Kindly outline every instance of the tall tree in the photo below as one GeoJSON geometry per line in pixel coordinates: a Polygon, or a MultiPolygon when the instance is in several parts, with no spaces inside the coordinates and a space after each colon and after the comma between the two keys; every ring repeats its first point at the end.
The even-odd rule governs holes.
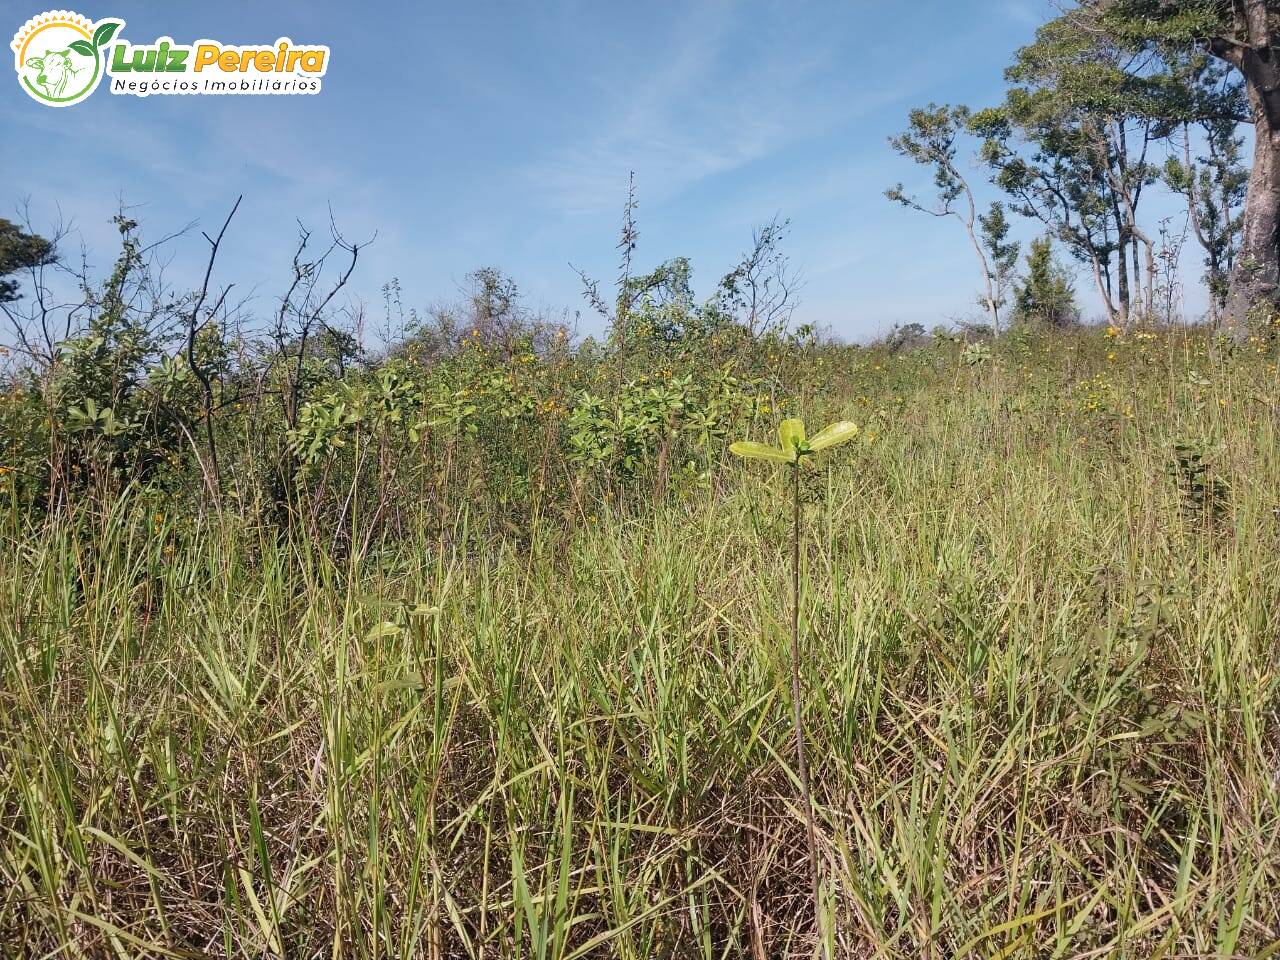
{"type": "Polygon", "coordinates": [[[1078,259],[1091,264],[1109,314],[1123,324],[1135,309],[1150,312],[1155,284],[1155,245],[1138,220],[1138,208],[1145,189],[1158,178],[1158,168],[1148,160],[1153,145],[1166,137],[1172,121],[1189,115],[1191,98],[1185,76],[1143,47],[1101,30],[1096,12],[1082,8],[1069,11],[1041,27],[1033,43],[1019,50],[1005,77],[1012,83],[1004,104],[975,118],[974,128],[988,135],[984,155],[996,171],[996,181],[1019,201],[1019,212],[1041,219],[1078,259]],[[1115,283],[1112,287],[1113,254],[1115,283]]]}
{"type": "Polygon", "coordinates": [[[1241,161],[1243,140],[1236,135],[1236,125],[1233,121],[1211,120],[1203,123],[1203,153],[1193,159],[1192,148],[1193,135],[1190,125],[1182,132],[1183,157],[1169,156],[1162,174],[1168,187],[1186,198],[1188,209],[1188,219],[1195,237],[1205,253],[1205,281],[1210,293],[1211,311],[1216,320],[1227,307],[1230,274],[1237,258],[1243,220],[1241,212],[1249,175],[1241,161]]]}
{"type": "Polygon", "coordinates": [[[999,312],[991,268],[978,235],[978,214],[973,192],[967,178],[957,166],[958,140],[965,134],[971,113],[965,106],[931,105],[914,109],[909,113],[908,130],[888,141],[895,151],[932,171],[937,194],[930,203],[907,194],[903,185],[899,184],[885,191],[888,198],[909,208],[938,217],[953,217],[962,222],[981,267],[986,293],[983,303],[991,319],[993,331],[999,331],[999,312]]]}
{"type": "Polygon", "coordinates": [[[1231,271],[1228,311],[1241,328],[1254,310],[1274,310],[1280,295],[1280,49],[1280,0],[1083,0],[1082,9],[1095,14],[1099,27],[1124,42],[1143,45],[1155,54],[1174,57],[1193,51],[1205,51],[1231,67],[1241,81],[1248,103],[1248,120],[1254,124],[1254,150],[1243,214],[1240,250],[1231,271]]]}
{"type": "Polygon", "coordinates": [[[1073,132],[1057,127],[1019,128],[1007,110],[993,107],[974,116],[972,128],[986,138],[981,154],[993,171],[993,181],[1010,195],[1014,212],[1040,221],[1077,261],[1090,266],[1099,297],[1112,322],[1127,314],[1127,293],[1122,290],[1118,308],[1111,261],[1119,248],[1110,214],[1112,207],[1102,186],[1104,181],[1091,152],[1081,149],[1073,132]]]}

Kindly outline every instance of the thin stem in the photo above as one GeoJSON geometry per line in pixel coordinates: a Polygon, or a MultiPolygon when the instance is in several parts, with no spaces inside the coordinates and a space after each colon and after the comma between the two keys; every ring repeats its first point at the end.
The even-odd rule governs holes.
{"type": "Polygon", "coordinates": [[[800,653],[799,642],[800,574],[801,506],[800,468],[798,459],[792,468],[793,484],[792,592],[793,596],[791,646],[791,676],[794,738],[805,813],[815,926],[821,936],[820,886],[813,805],[806,759],[801,708],[800,653]]]}

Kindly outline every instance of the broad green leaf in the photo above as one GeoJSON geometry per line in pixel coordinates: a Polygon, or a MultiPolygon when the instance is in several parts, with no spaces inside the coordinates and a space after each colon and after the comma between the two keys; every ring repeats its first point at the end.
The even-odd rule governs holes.
{"type": "Polygon", "coordinates": [[[397,624],[389,621],[384,621],[374,625],[369,631],[366,636],[366,641],[374,641],[389,636],[400,634],[404,632],[404,628],[397,624]]]}
{"type": "Polygon", "coordinates": [[[781,450],[758,443],[746,441],[732,443],[729,450],[735,455],[749,459],[756,459],[779,463],[792,463],[796,457],[794,453],[785,453],[781,450]]]}
{"type": "Polygon", "coordinates": [[[830,424],[809,441],[810,449],[816,452],[845,442],[857,436],[859,429],[857,425],[849,421],[842,421],[830,424]]]}
{"type": "Polygon", "coordinates": [[[803,419],[786,419],[779,425],[779,435],[781,448],[789,454],[803,444],[806,437],[803,419]]]}
{"type": "Polygon", "coordinates": [[[99,48],[103,47],[112,38],[119,27],[121,23],[117,22],[110,22],[101,24],[95,29],[93,37],[93,46],[99,48]]]}
{"type": "Polygon", "coordinates": [[[82,55],[91,57],[95,55],[94,47],[88,42],[84,40],[76,40],[71,43],[68,48],[82,55]]]}
{"type": "Polygon", "coordinates": [[[393,692],[397,692],[403,690],[419,690],[423,689],[423,680],[419,677],[407,677],[384,681],[376,685],[376,689],[378,693],[393,692]]]}

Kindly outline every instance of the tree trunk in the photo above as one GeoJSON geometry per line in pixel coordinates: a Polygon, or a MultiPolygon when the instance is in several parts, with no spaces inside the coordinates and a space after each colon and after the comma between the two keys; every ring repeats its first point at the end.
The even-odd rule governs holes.
{"type": "MultiPolygon", "coordinates": [[[[1197,189],[1197,179],[1199,172],[1192,160],[1190,141],[1190,125],[1183,123],[1183,162],[1187,175],[1187,187],[1188,223],[1198,243],[1205,250],[1210,290],[1209,307],[1209,318],[1214,327],[1218,327],[1222,306],[1222,294],[1223,272],[1220,253],[1206,236],[1200,219],[1201,203],[1197,189]]],[[[1231,207],[1224,187],[1221,200],[1223,215],[1228,221],[1231,217],[1231,207]]],[[[1230,257],[1230,244],[1225,253],[1230,257]]],[[[1210,197],[1205,202],[1212,202],[1210,197]]]]}
{"type": "Polygon", "coordinates": [[[1210,39],[1211,52],[1235,66],[1242,73],[1255,124],[1255,147],[1245,203],[1240,254],[1232,270],[1228,314],[1238,336],[1243,334],[1253,313],[1274,309],[1280,287],[1280,72],[1271,25],[1270,0],[1244,0],[1240,8],[1235,8],[1236,27],[1243,27],[1246,39],[1242,44],[1237,38],[1217,37],[1210,39]]]}
{"type": "Polygon", "coordinates": [[[1108,323],[1115,324],[1117,317],[1111,294],[1109,271],[1104,278],[1102,263],[1096,254],[1091,256],[1092,266],[1095,280],[1100,296],[1107,311],[1108,323]]]}
{"type": "Polygon", "coordinates": [[[968,213],[967,218],[957,215],[965,225],[967,233],[980,264],[984,279],[986,292],[986,306],[991,319],[993,336],[1000,333],[998,310],[992,280],[990,265],[976,233],[975,225],[977,217],[977,211],[973,194],[966,179],[953,167],[951,172],[962,186],[967,201],[968,213]]]}
{"type": "Polygon", "coordinates": [[[1117,311],[1120,326],[1127,329],[1129,319],[1130,297],[1127,258],[1127,244],[1123,238],[1118,244],[1117,289],[1117,311]]]}
{"type": "Polygon", "coordinates": [[[1254,154],[1243,215],[1244,219],[1240,251],[1231,277],[1229,315],[1238,330],[1244,330],[1251,311],[1268,308],[1275,303],[1280,282],[1280,129],[1275,128],[1262,111],[1257,112],[1254,154]]]}

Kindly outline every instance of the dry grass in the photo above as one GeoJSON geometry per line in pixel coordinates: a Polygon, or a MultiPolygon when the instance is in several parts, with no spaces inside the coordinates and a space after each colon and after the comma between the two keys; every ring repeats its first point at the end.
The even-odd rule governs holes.
{"type": "Polygon", "coordinates": [[[0,568],[0,943],[9,956],[568,957],[1262,957],[1280,948],[1280,748],[1277,737],[1280,582],[1275,367],[1258,358],[1213,361],[1202,342],[1166,337],[1147,358],[1108,366],[1091,335],[1006,350],[997,369],[938,368],[913,355],[891,357],[821,405],[863,423],[880,406],[880,438],[832,461],[808,488],[803,673],[822,866],[825,943],[817,936],[808,891],[803,813],[792,762],[787,651],[787,503],[764,470],[729,468],[727,490],[677,498],[640,514],[597,508],[594,520],[571,526],[546,520],[517,542],[475,534],[485,504],[459,501],[453,531],[338,559],[307,543],[286,544],[232,520],[156,531],[139,503],[29,528],[11,516],[0,568]],[[1175,439],[1203,439],[1228,494],[1218,516],[1183,502],[1168,471],[1175,439]],[[1108,402],[1092,411],[1079,381],[1098,375],[1108,402]],[[1208,373],[1209,386],[1187,385],[1189,366],[1208,373]]]}

